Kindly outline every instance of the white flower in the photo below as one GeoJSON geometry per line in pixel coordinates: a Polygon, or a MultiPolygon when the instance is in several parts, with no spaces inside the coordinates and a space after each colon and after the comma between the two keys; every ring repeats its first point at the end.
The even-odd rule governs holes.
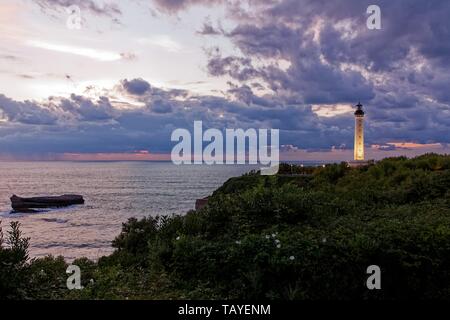
{"type": "Polygon", "coordinates": [[[280,242],[280,240],[279,239],[275,239],[275,243],[279,244],[280,242]]]}
{"type": "Polygon", "coordinates": [[[290,256],[289,258],[290,260],[294,260],[296,258],[294,256],[290,256]]]}
{"type": "Polygon", "coordinates": [[[273,234],[271,235],[273,239],[274,238],[276,237],[276,234],[273,234]]]}
{"type": "Polygon", "coordinates": [[[177,235],[176,240],[179,240],[180,238],[180,236],[178,236],[177,235]]]}
{"type": "Polygon", "coordinates": [[[241,241],[237,241],[239,240],[235,241],[235,243],[239,245],[240,243],[241,245],[241,241]]]}
{"type": "Polygon", "coordinates": [[[323,243],[326,243],[327,241],[326,237],[325,239],[324,237],[322,240],[323,243]]]}
{"type": "Polygon", "coordinates": [[[94,284],[94,279],[90,279],[90,283],[93,284],[94,284]]]}
{"type": "Polygon", "coordinates": [[[281,244],[279,244],[278,243],[277,248],[281,248],[281,244]]]}
{"type": "Polygon", "coordinates": [[[268,235],[265,236],[267,240],[268,239],[271,237],[268,235]]]}

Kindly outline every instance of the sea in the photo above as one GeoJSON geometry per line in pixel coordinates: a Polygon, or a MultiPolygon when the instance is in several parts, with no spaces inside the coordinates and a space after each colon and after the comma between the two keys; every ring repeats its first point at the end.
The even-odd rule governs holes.
{"type": "Polygon", "coordinates": [[[68,262],[83,256],[95,260],[112,252],[111,242],[120,233],[123,223],[133,217],[138,218],[161,215],[183,215],[194,208],[196,199],[208,196],[230,178],[235,177],[260,167],[253,165],[175,165],[171,162],[138,161],[126,162],[85,162],[53,161],[19,162],[0,162],[0,220],[5,238],[11,221],[16,221],[20,223],[23,236],[30,238],[30,257],[35,258],[49,255],[63,256],[68,262]],[[83,195],[86,204],[57,209],[43,210],[32,213],[12,213],[10,198],[13,194],[24,197],[52,195],[73,194],[83,195]]]}
{"type": "Polygon", "coordinates": [[[208,196],[228,179],[240,175],[258,167],[249,165],[175,165],[170,162],[80,162],[56,161],[46,162],[0,162],[0,220],[5,238],[11,221],[19,221],[23,235],[30,238],[30,257],[57,256],[62,255],[68,262],[81,256],[95,260],[112,252],[111,242],[120,233],[123,223],[133,217],[139,218],[160,215],[184,214],[194,208],[196,199],[208,196]],[[25,197],[50,195],[77,194],[83,195],[86,204],[29,213],[12,213],[10,198],[14,194],[25,197]]]}

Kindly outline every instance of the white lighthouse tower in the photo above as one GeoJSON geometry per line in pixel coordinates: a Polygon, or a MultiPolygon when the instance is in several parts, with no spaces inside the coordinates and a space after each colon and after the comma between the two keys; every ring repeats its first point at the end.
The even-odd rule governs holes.
{"type": "Polygon", "coordinates": [[[362,105],[360,102],[356,105],[357,109],[354,114],[355,116],[355,123],[354,146],[354,160],[357,161],[364,161],[365,157],[364,152],[364,112],[362,109],[362,105]]]}

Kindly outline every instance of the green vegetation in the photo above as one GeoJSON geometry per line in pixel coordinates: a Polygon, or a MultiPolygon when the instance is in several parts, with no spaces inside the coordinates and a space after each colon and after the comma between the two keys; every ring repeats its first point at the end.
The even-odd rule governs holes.
{"type": "Polygon", "coordinates": [[[206,208],[179,216],[146,218],[141,220],[131,219],[124,225],[121,233],[114,241],[115,253],[96,262],[81,258],[73,263],[81,267],[84,290],[68,290],[65,286],[67,264],[60,258],[29,260],[27,256],[28,240],[22,238],[17,224],[13,224],[7,240],[0,250],[0,295],[7,298],[122,299],[261,299],[450,299],[450,156],[429,154],[412,159],[402,157],[385,159],[365,167],[349,168],[345,163],[316,168],[281,166],[281,173],[295,173],[295,175],[262,176],[252,173],[228,181],[212,195],[206,208]],[[365,269],[370,265],[380,265],[382,290],[368,290],[365,284],[368,276],[365,269]]]}

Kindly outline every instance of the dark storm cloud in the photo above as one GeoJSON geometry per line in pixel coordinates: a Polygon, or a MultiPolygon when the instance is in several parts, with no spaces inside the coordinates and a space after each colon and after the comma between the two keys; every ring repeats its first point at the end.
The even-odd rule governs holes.
{"type": "MultiPolygon", "coordinates": [[[[233,97],[248,104],[255,100],[249,81],[258,83],[272,90],[274,99],[280,106],[294,104],[298,106],[314,104],[353,104],[360,99],[367,108],[368,125],[367,142],[400,140],[423,142],[445,142],[449,141],[450,83],[450,22],[450,2],[410,0],[386,1],[345,0],[329,1],[303,0],[285,0],[236,3],[228,7],[237,25],[220,33],[228,38],[243,55],[238,57],[209,54],[208,71],[212,76],[229,76],[241,85],[233,84],[229,91],[233,97]],[[366,8],[373,3],[381,7],[382,30],[369,30],[366,26],[366,8]]],[[[344,117],[334,117],[336,124],[329,119],[320,118],[309,141],[319,144],[339,145],[338,140],[351,146],[351,114],[344,117]]],[[[289,137],[307,137],[302,131],[289,131],[289,137]]]]}
{"type": "Polygon", "coordinates": [[[0,94],[0,115],[7,120],[12,122],[16,122],[21,124],[38,125],[50,125],[56,123],[57,117],[52,111],[51,109],[41,106],[35,102],[29,101],[19,102],[0,94]]]}
{"type": "Polygon", "coordinates": [[[233,56],[230,56],[223,58],[219,54],[215,54],[210,56],[207,67],[209,74],[215,76],[219,76],[228,75],[237,80],[242,81],[248,80],[256,77],[258,73],[255,68],[251,65],[251,61],[250,59],[233,56]]]}
{"type": "Polygon", "coordinates": [[[62,110],[68,112],[73,115],[76,115],[77,118],[82,121],[96,121],[107,120],[112,119],[113,113],[113,108],[110,103],[108,97],[100,97],[98,101],[94,102],[87,98],[79,95],[72,94],[70,99],[61,99],[58,103],[58,107],[62,110]]]}
{"type": "MultiPolygon", "coordinates": [[[[361,100],[366,111],[366,142],[390,149],[393,141],[411,141],[419,143],[450,143],[450,21],[450,1],[397,0],[393,1],[340,0],[332,1],[311,0],[225,1],[229,30],[223,30],[206,23],[199,34],[227,38],[237,49],[231,56],[222,54],[231,51],[214,48],[208,52],[206,66],[209,75],[229,79],[229,89],[221,96],[197,95],[185,90],[157,88],[143,79],[121,80],[110,95],[126,95],[128,101],[138,101],[142,107],[127,109],[113,107],[112,98],[104,97],[94,100],[76,94],[68,98],[52,98],[44,103],[29,101],[19,102],[0,95],[0,119],[9,119],[5,124],[0,121],[0,150],[16,151],[34,150],[41,152],[123,152],[144,149],[167,152],[171,150],[170,133],[177,128],[192,129],[194,120],[202,120],[205,128],[280,128],[280,144],[297,146],[309,150],[352,147],[354,124],[353,114],[349,112],[328,117],[320,116],[313,111],[315,106],[336,110],[336,105],[350,106],[361,100]],[[381,6],[382,30],[369,30],[366,26],[366,10],[371,3],[381,6]]],[[[199,0],[154,0],[160,9],[169,13],[176,13],[192,5],[209,4],[199,0]]]]}
{"type": "Polygon", "coordinates": [[[208,21],[204,23],[201,30],[197,32],[198,34],[205,35],[220,35],[224,33],[223,29],[221,27],[217,28],[216,28],[212,25],[210,21],[208,21]]]}
{"type": "MultiPolygon", "coordinates": [[[[313,112],[310,105],[286,104],[284,98],[273,95],[256,96],[249,86],[233,86],[228,93],[229,97],[206,96],[189,94],[183,90],[165,90],[152,86],[143,79],[134,79],[127,81],[122,80],[116,88],[117,92],[128,93],[124,88],[125,84],[146,82],[150,88],[136,98],[146,106],[129,109],[113,107],[108,97],[101,97],[95,100],[74,94],[67,98],[50,97],[44,104],[31,101],[18,102],[0,95],[0,119],[8,119],[0,127],[0,147],[4,152],[15,153],[56,153],[65,152],[72,153],[95,152],[132,152],[136,150],[149,149],[155,152],[170,152],[172,145],[169,137],[175,128],[184,128],[192,131],[194,121],[202,120],[204,128],[217,128],[221,130],[228,128],[280,128],[281,144],[290,144],[307,149],[326,149],[332,146],[351,146],[353,138],[353,117],[351,113],[330,117],[320,117],[313,112]]],[[[416,142],[447,141],[446,134],[450,121],[448,111],[441,105],[429,102],[424,112],[423,105],[424,101],[405,100],[410,106],[399,113],[391,106],[397,103],[388,99],[378,100],[373,101],[381,107],[375,108],[371,105],[367,105],[369,117],[367,132],[369,139],[381,143],[387,143],[393,139],[405,139],[405,133],[416,142]],[[421,119],[411,122],[411,118],[421,119]]]]}
{"type": "Polygon", "coordinates": [[[185,9],[189,7],[189,6],[202,4],[211,6],[216,4],[222,2],[222,0],[152,0],[152,1],[157,7],[163,11],[171,13],[174,13],[183,9],[185,9]]]}
{"type": "Polygon", "coordinates": [[[166,113],[170,113],[173,111],[173,107],[171,103],[163,100],[158,100],[160,101],[156,101],[152,102],[152,104],[148,106],[153,112],[162,114],[166,113]]]}
{"type": "MultiPolygon", "coordinates": [[[[192,95],[183,90],[165,90],[152,86],[143,79],[122,80],[115,90],[126,93],[130,83],[137,83],[149,89],[139,96],[131,95],[138,98],[146,106],[130,109],[115,108],[107,97],[101,97],[95,100],[73,94],[68,98],[50,97],[44,104],[32,101],[18,102],[0,95],[0,119],[5,118],[9,121],[0,126],[1,133],[0,146],[5,152],[39,152],[43,153],[62,152],[124,152],[149,148],[156,152],[170,152],[172,144],[169,137],[175,128],[184,128],[192,131],[194,121],[202,120],[205,128],[252,128],[256,127],[273,128],[282,127],[287,130],[301,130],[312,136],[317,128],[317,116],[312,112],[310,107],[281,106],[277,107],[277,101],[272,97],[256,97],[249,91],[248,95],[252,97],[247,103],[233,99],[212,96],[192,95]]],[[[250,88],[235,88],[233,94],[250,88]]]]}
{"type": "Polygon", "coordinates": [[[149,83],[142,79],[134,79],[130,81],[126,79],[122,81],[122,85],[126,91],[130,94],[135,95],[142,95],[149,91],[151,88],[149,83]]]}
{"type": "Polygon", "coordinates": [[[354,101],[356,96],[364,100],[372,99],[374,95],[372,84],[357,72],[353,71],[343,71],[338,66],[321,61],[321,53],[311,36],[304,34],[302,30],[291,28],[270,23],[266,26],[245,25],[237,27],[227,35],[247,57],[230,56],[224,57],[217,53],[211,54],[207,66],[209,73],[214,76],[220,76],[227,75],[241,82],[259,77],[266,82],[274,92],[283,91],[289,91],[292,99],[300,103],[333,103],[354,101]],[[258,68],[254,67],[251,58],[283,59],[291,64],[286,71],[274,64],[258,68]]]}

